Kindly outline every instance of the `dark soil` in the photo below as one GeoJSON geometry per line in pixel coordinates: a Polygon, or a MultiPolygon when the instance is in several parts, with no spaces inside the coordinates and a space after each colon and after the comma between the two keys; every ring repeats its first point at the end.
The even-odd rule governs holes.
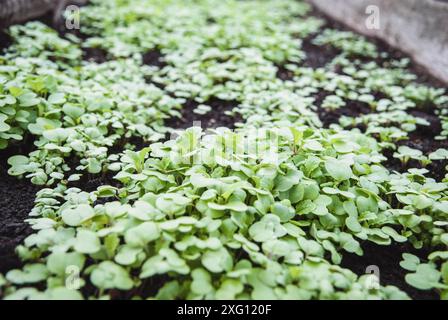
{"type": "Polygon", "coordinates": [[[328,128],[332,124],[338,123],[341,116],[356,117],[366,114],[370,113],[371,109],[368,104],[360,101],[350,100],[345,100],[346,106],[333,110],[323,108],[322,104],[326,97],[332,93],[325,91],[319,91],[315,96],[315,100],[314,104],[318,109],[318,113],[319,117],[323,124],[324,128],[328,128]]]}
{"type": "Polygon", "coordinates": [[[277,71],[276,76],[283,81],[290,81],[294,79],[294,73],[291,71],[287,69],[282,65],[276,65],[277,69],[277,71]]]}
{"type": "MultiPolygon", "coordinates": [[[[324,67],[328,64],[341,53],[341,51],[329,45],[319,46],[312,43],[314,36],[311,36],[303,40],[301,49],[305,52],[306,56],[304,60],[301,64],[302,67],[306,67],[315,69],[324,67]]],[[[289,81],[293,80],[294,76],[293,72],[287,69],[282,65],[276,65],[277,69],[277,77],[284,81],[289,81]]]]}
{"type": "Polygon", "coordinates": [[[10,146],[7,150],[0,150],[0,251],[0,273],[4,273],[14,268],[20,267],[22,264],[15,253],[15,249],[32,231],[29,225],[23,221],[28,218],[28,215],[34,206],[35,195],[40,188],[30,183],[29,180],[16,178],[11,176],[7,173],[8,168],[7,160],[10,156],[20,154],[26,154],[32,149],[32,141],[26,141],[21,145],[10,146]]]}
{"type": "Polygon", "coordinates": [[[5,32],[1,30],[0,31],[0,54],[7,48],[11,45],[12,41],[11,37],[5,32]]]}
{"type": "Polygon", "coordinates": [[[166,123],[167,126],[174,129],[186,129],[194,125],[199,126],[199,125],[204,129],[214,129],[220,127],[226,127],[231,129],[235,129],[235,123],[241,121],[241,119],[238,115],[232,116],[225,114],[226,111],[231,111],[239,104],[235,101],[226,101],[215,98],[212,98],[203,104],[210,106],[213,109],[204,115],[194,113],[193,110],[200,104],[193,100],[189,100],[183,105],[180,118],[171,118],[166,123]]]}
{"type": "Polygon", "coordinates": [[[419,257],[424,261],[429,253],[422,250],[415,250],[409,243],[403,244],[394,244],[386,246],[377,245],[371,242],[365,242],[362,246],[365,254],[361,257],[355,254],[345,254],[341,266],[349,269],[361,276],[367,273],[366,268],[370,266],[377,266],[380,272],[379,276],[381,285],[393,285],[406,292],[411,298],[419,300],[433,300],[438,299],[438,294],[435,290],[421,291],[409,286],[405,281],[405,276],[408,272],[399,265],[403,253],[410,253],[419,257]]]}
{"type": "Polygon", "coordinates": [[[105,62],[109,60],[107,51],[103,49],[99,48],[83,48],[82,50],[83,52],[82,57],[84,61],[93,62],[100,64],[105,62]]]}
{"type": "MultiPolygon", "coordinates": [[[[432,113],[434,110],[413,110],[410,112],[413,116],[424,118],[429,122],[429,126],[418,126],[416,131],[409,133],[409,139],[397,142],[396,146],[405,146],[422,151],[426,155],[440,148],[448,148],[448,140],[443,140],[439,141],[434,139],[442,131],[440,119],[432,113]]],[[[384,164],[388,169],[400,172],[404,172],[411,168],[421,168],[422,166],[417,160],[411,160],[405,165],[402,164],[400,160],[393,157],[394,150],[387,150],[383,153],[389,160],[384,164]]],[[[425,168],[429,171],[426,175],[440,182],[445,177],[448,161],[444,160],[435,160],[425,168]]]]}
{"type": "Polygon", "coordinates": [[[79,181],[74,182],[69,184],[69,187],[75,187],[87,192],[91,192],[96,191],[98,187],[106,185],[119,186],[119,182],[112,177],[115,175],[113,172],[108,172],[101,174],[84,174],[79,181]]]}
{"type": "MultiPolygon", "coordinates": [[[[405,165],[402,164],[400,160],[393,157],[394,151],[390,150],[386,150],[383,154],[388,159],[386,163],[383,163],[384,166],[390,170],[401,172],[405,172],[411,168],[422,168],[421,164],[415,160],[411,160],[405,165]]],[[[433,162],[425,167],[429,172],[424,175],[431,178],[432,178],[439,182],[443,180],[447,172],[448,161],[444,160],[438,160],[433,162]]],[[[408,146],[412,148],[411,144],[408,146]]]]}
{"type": "Polygon", "coordinates": [[[306,58],[303,65],[306,67],[309,67],[315,69],[324,67],[340,54],[341,52],[340,50],[329,45],[319,46],[312,43],[312,37],[309,37],[303,41],[302,45],[302,49],[306,54],[306,58]]]}
{"type": "MultiPolygon", "coordinates": [[[[144,54],[142,58],[142,63],[145,65],[154,66],[160,69],[163,69],[167,64],[164,59],[164,57],[162,53],[158,49],[154,49],[144,54]]],[[[145,79],[147,83],[150,83],[154,85],[160,89],[163,90],[165,89],[165,85],[161,83],[155,81],[149,76],[145,79]]]]}
{"type": "Polygon", "coordinates": [[[157,49],[155,49],[148,52],[143,55],[143,64],[148,65],[155,66],[159,68],[163,68],[167,65],[163,58],[163,57],[162,53],[157,49]]]}

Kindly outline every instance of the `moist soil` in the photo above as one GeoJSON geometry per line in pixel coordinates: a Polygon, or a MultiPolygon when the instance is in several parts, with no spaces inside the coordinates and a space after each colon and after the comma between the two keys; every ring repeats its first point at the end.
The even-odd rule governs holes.
{"type": "MultiPolygon", "coordinates": [[[[0,150],[0,274],[22,265],[14,251],[32,231],[28,224],[24,221],[33,207],[36,194],[40,188],[33,185],[27,180],[9,176],[7,160],[11,155],[28,154],[32,149],[32,139],[19,143],[14,143],[5,150],[0,150]]],[[[409,286],[404,279],[406,271],[399,266],[403,252],[409,252],[425,259],[429,253],[422,250],[416,250],[409,244],[393,244],[386,247],[366,242],[362,244],[364,255],[360,257],[354,254],[345,254],[341,265],[360,275],[365,274],[368,266],[379,266],[381,285],[394,285],[408,293],[413,299],[439,299],[435,291],[420,291],[409,286]]],[[[188,100],[181,111],[181,117],[169,119],[166,126],[176,129],[185,129],[200,121],[203,129],[222,127],[235,128],[235,124],[242,119],[236,115],[229,115],[226,111],[231,111],[239,104],[235,101],[225,101],[214,98],[204,103],[212,107],[211,111],[203,115],[196,114],[192,111],[200,104],[193,100],[188,100]]],[[[398,143],[419,149],[426,153],[442,148],[448,148],[448,141],[434,141],[434,137],[441,132],[440,120],[434,114],[434,106],[426,106],[420,110],[412,111],[413,115],[425,118],[431,125],[427,127],[419,126],[417,130],[410,134],[410,139],[398,143]]],[[[355,101],[346,101],[346,107],[331,111],[321,108],[321,103],[330,93],[323,91],[315,95],[315,103],[318,108],[318,113],[325,128],[338,121],[342,115],[354,117],[371,112],[367,104],[355,101]]],[[[301,65],[312,68],[323,68],[341,52],[331,46],[317,46],[312,43],[315,34],[303,40],[302,47],[307,56],[301,65]]],[[[72,187],[81,187],[87,191],[94,191],[98,186],[106,184],[117,185],[111,175],[86,175],[72,187]]],[[[412,63],[409,70],[418,76],[418,83],[445,88],[444,84],[430,76],[420,67],[412,63]]],[[[143,63],[161,68],[166,66],[162,53],[156,49],[143,55],[143,63]]],[[[101,63],[108,60],[107,52],[100,49],[84,49],[83,60],[101,63]]],[[[389,151],[384,154],[389,159],[385,165],[390,169],[402,172],[409,167],[420,167],[420,164],[411,161],[404,167],[398,160],[393,158],[393,152],[389,151]]],[[[440,181],[445,175],[446,161],[436,161],[427,167],[430,176],[440,181]]],[[[398,59],[406,57],[403,53],[390,47],[378,39],[369,39],[376,44],[380,52],[387,52],[389,58],[398,59]]],[[[324,19],[326,23],[323,28],[334,28],[340,30],[348,30],[346,27],[329,19],[314,9],[311,15],[324,19]]],[[[284,81],[293,80],[294,76],[285,66],[278,65],[278,77],[284,81]]],[[[4,31],[0,30],[0,53],[11,44],[11,39],[4,31]]],[[[387,65],[388,58],[379,58],[375,61],[380,65],[387,65]]],[[[50,16],[47,15],[39,20],[51,26],[50,16]]],[[[153,283],[146,283],[145,286],[155,287],[153,283]]],[[[146,145],[141,140],[136,145],[146,145]]],[[[366,58],[359,57],[360,62],[366,58]]],[[[377,98],[383,97],[379,92],[377,98]]],[[[336,68],[335,72],[342,72],[336,68]]],[[[143,285],[142,290],[147,291],[143,285]]]]}
{"type": "Polygon", "coordinates": [[[306,58],[304,62],[303,66],[315,69],[324,67],[330,62],[337,56],[341,53],[341,51],[329,45],[319,46],[312,43],[312,37],[308,37],[303,41],[302,45],[302,49],[306,54],[306,58]]]}
{"type": "Polygon", "coordinates": [[[1,53],[6,49],[9,47],[12,42],[12,40],[8,34],[2,30],[0,30],[0,53],[1,53]]]}
{"type": "Polygon", "coordinates": [[[27,219],[30,212],[34,205],[35,196],[40,188],[30,183],[29,180],[21,179],[11,176],[7,173],[8,169],[7,159],[11,156],[19,154],[28,154],[32,149],[32,141],[24,141],[23,143],[10,146],[8,149],[0,151],[0,242],[0,273],[4,273],[14,268],[20,267],[21,263],[15,253],[15,249],[32,231],[30,227],[24,220],[27,219]]]}
{"type": "Polygon", "coordinates": [[[204,129],[215,129],[219,127],[226,127],[231,129],[235,129],[235,124],[243,120],[237,115],[229,115],[228,112],[233,112],[231,111],[239,105],[236,101],[228,101],[215,98],[212,98],[203,104],[210,106],[211,110],[205,114],[198,114],[193,111],[201,104],[193,100],[187,100],[180,111],[182,116],[178,118],[172,118],[166,121],[166,126],[175,129],[184,129],[194,126],[200,126],[204,129]]]}
{"type": "Polygon", "coordinates": [[[99,48],[82,48],[82,58],[84,61],[93,62],[99,64],[103,63],[109,60],[108,57],[106,50],[99,48]]]}
{"type": "Polygon", "coordinates": [[[153,49],[143,55],[143,64],[154,66],[155,66],[159,68],[163,68],[167,65],[161,52],[157,49],[153,49]]]}

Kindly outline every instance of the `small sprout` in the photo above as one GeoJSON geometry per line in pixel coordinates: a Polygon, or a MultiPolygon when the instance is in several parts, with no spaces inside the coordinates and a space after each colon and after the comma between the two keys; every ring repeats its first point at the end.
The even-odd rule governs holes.
{"type": "Polygon", "coordinates": [[[410,159],[420,160],[423,155],[423,153],[419,150],[415,149],[405,146],[400,146],[397,151],[393,155],[393,157],[398,159],[402,162],[403,166],[406,166],[410,159]]]}
{"type": "Polygon", "coordinates": [[[345,106],[346,104],[342,98],[336,95],[329,95],[331,96],[327,96],[323,102],[322,105],[323,108],[331,110],[335,110],[345,106]]]}
{"type": "Polygon", "coordinates": [[[440,148],[433,152],[428,155],[430,156],[428,156],[430,160],[444,160],[448,159],[448,150],[440,148]]]}
{"type": "Polygon", "coordinates": [[[204,115],[211,111],[213,109],[210,106],[202,104],[199,104],[193,111],[193,112],[200,115],[204,115]]]}

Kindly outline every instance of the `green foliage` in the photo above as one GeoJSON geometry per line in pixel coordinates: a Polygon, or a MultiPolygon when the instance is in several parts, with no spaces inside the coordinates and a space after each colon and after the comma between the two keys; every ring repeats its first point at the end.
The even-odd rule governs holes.
{"type": "MultiPolygon", "coordinates": [[[[447,159],[447,151],[442,148],[428,154],[396,143],[408,139],[415,130],[430,123],[412,111],[434,107],[444,127],[438,139],[445,139],[448,133],[445,90],[417,84],[405,58],[399,61],[379,52],[375,45],[358,35],[322,27],[325,21],[307,15],[311,8],[301,1],[283,0],[250,1],[222,0],[194,1],[97,1],[81,9],[83,42],[73,35],[62,36],[37,21],[9,29],[14,43],[0,58],[0,149],[31,136],[35,141],[31,153],[9,157],[9,173],[43,186],[28,220],[34,230],[16,250],[26,266],[0,276],[0,295],[6,299],[103,299],[132,294],[134,298],[178,299],[408,299],[407,295],[393,286],[372,286],[374,275],[359,276],[339,266],[346,253],[363,254],[361,244],[367,241],[386,246],[396,242],[410,242],[416,248],[439,248],[448,246],[448,184],[428,177],[426,169],[406,168],[415,160],[424,166],[447,159]],[[242,116],[235,132],[221,127],[207,134],[198,127],[189,128],[177,137],[158,142],[174,131],[166,126],[165,119],[182,116],[179,111],[189,99],[199,105],[193,112],[200,115],[214,112],[211,100],[235,101],[235,108],[226,112],[242,116]],[[334,47],[337,54],[319,68],[306,67],[307,52],[301,40],[310,37],[317,48],[334,47]],[[108,174],[115,175],[113,185],[102,185],[92,192],[85,191],[80,179],[108,174]],[[383,166],[387,148],[403,163],[403,170],[393,173],[383,166]],[[81,60],[83,50],[102,49],[109,61],[99,63],[81,60]],[[325,130],[321,119],[322,111],[347,113],[325,130]],[[145,65],[145,53],[161,52],[165,63],[159,67],[145,65]],[[142,289],[154,281],[161,281],[161,288],[152,295],[142,289]],[[279,65],[289,72],[291,79],[279,79],[279,65]],[[139,138],[145,147],[136,149],[134,142],[139,138]],[[78,276],[73,286],[72,270],[78,276]],[[363,110],[346,110],[354,105],[363,110]]],[[[447,251],[434,251],[425,263],[406,253],[400,265],[410,272],[407,282],[421,290],[436,289],[447,298],[447,251]]]]}
{"type": "Polygon", "coordinates": [[[448,251],[442,252],[434,252],[427,258],[431,261],[427,263],[421,263],[419,258],[410,254],[404,254],[403,256],[404,260],[399,264],[405,269],[413,273],[406,274],[406,282],[412,286],[420,290],[437,290],[440,292],[441,298],[445,300],[448,299],[448,251]]]}
{"type": "Polygon", "coordinates": [[[174,298],[238,298],[249,297],[254,299],[321,298],[406,298],[405,294],[392,287],[371,288],[364,277],[359,278],[349,271],[329,264],[325,259],[327,251],[334,263],[338,264],[344,251],[362,254],[359,240],[368,240],[383,244],[396,240],[405,242],[406,238],[387,226],[401,227],[401,221],[389,213],[390,206],[381,199],[388,187],[377,182],[380,173],[389,174],[374,158],[379,149],[374,140],[348,132],[333,133],[306,127],[291,129],[266,129],[257,137],[246,131],[235,133],[227,129],[207,136],[197,128],[188,129],[175,140],[154,144],[140,153],[128,151],[122,158],[121,169],[116,176],[122,186],[118,191],[118,200],[95,205],[105,188],[87,194],[79,189],[62,187],[58,190],[45,189],[40,192],[31,225],[38,231],[25,240],[26,250],[35,252],[35,258],[47,264],[30,264],[24,271],[12,270],[5,277],[14,284],[41,282],[46,279],[46,285],[52,289],[52,282],[61,283],[65,276],[60,270],[70,260],[106,297],[111,289],[128,290],[139,287],[144,280],[164,275],[170,279],[166,285],[171,287],[174,281],[181,290],[170,293],[174,298]],[[302,151],[297,155],[291,141],[298,141],[301,136],[302,151]],[[276,136],[277,145],[266,144],[268,137],[276,136]],[[65,198],[55,207],[50,198],[65,198]],[[228,149],[238,140],[242,148],[228,149]],[[190,153],[201,155],[191,161],[190,153]],[[47,251],[61,253],[44,256],[47,251]],[[265,157],[273,151],[276,157],[265,157]],[[323,291],[319,282],[326,283],[323,291]],[[52,273],[51,281],[46,278],[52,273]]]}
{"type": "Polygon", "coordinates": [[[324,45],[328,44],[332,45],[341,50],[345,53],[350,56],[363,56],[372,58],[376,58],[378,55],[377,50],[375,45],[367,41],[366,39],[351,32],[344,32],[330,29],[326,29],[324,32],[315,38],[314,43],[318,45],[324,45]]]}

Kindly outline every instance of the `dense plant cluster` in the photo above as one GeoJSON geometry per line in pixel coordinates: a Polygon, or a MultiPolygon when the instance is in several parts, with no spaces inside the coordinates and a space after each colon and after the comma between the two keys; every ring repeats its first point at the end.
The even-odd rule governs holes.
{"type": "Polygon", "coordinates": [[[157,298],[162,299],[407,299],[408,295],[396,287],[380,285],[374,275],[359,276],[339,266],[346,252],[363,255],[362,243],[368,241],[380,245],[409,242],[416,248],[431,248],[428,262],[406,253],[400,265],[410,272],[405,280],[420,290],[437,289],[443,299],[448,296],[448,177],[441,181],[430,176],[428,166],[448,159],[448,151],[442,147],[423,151],[404,144],[420,128],[431,126],[422,113],[430,111],[441,122],[442,130],[437,142],[447,139],[447,97],[444,90],[417,83],[417,77],[408,70],[408,59],[398,60],[379,50],[375,44],[353,33],[327,28],[323,20],[309,15],[309,5],[291,0],[155,0],[104,1],[96,0],[82,10],[81,38],[72,34],[61,35],[37,21],[9,29],[14,42],[0,58],[0,148],[6,148],[29,135],[35,139],[33,152],[11,156],[9,173],[42,186],[28,221],[35,231],[16,249],[25,266],[0,276],[0,294],[7,299],[157,298]],[[197,116],[221,111],[211,101],[234,102],[235,107],[228,113],[242,117],[235,131],[223,127],[206,131],[194,126],[167,140],[166,134],[175,132],[164,120],[178,116],[188,102],[194,101],[197,116]],[[307,47],[334,48],[336,55],[321,65],[308,65],[307,47]],[[84,190],[81,182],[92,176],[114,176],[113,181],[92,191],[84,190]],[[368,111],[345,113],[329,125],[325,116],[355,105],[368,111]],[[98,62],[81,58],[91,51],[102,52],[108,61],[98,62]],[[399,171],[387,167],[387,152],[403,165],[399,171]],[[158,61],[147,63],[147,56],[162,54],[158,61]]]}

